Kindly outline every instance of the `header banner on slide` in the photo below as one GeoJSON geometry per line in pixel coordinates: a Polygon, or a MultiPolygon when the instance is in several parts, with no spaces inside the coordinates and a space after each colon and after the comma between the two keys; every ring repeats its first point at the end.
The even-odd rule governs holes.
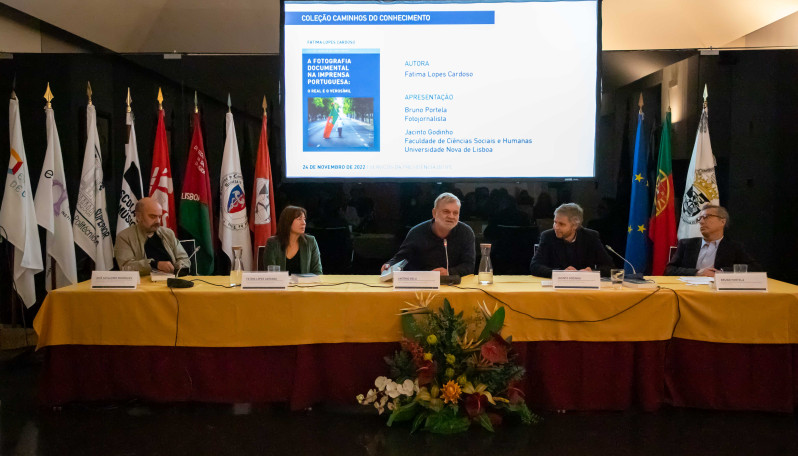
{"type": "Polygon", "coordinates": [[[395,13],[389,13],[372,11],[352,12],[344,11],[319,14],[300,12],[291,12],[285,11],[285,25],[476,25],[495,24],[495,11],[406,11],[395,13]]]}

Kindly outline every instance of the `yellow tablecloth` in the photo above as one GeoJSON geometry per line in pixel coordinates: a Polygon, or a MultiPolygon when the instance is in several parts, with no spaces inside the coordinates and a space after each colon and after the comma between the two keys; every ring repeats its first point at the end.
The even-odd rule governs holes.
{"type": "MultiPolygon", "coordinates": [[[[39,347],[68,344],[220,347],[269,346],[353,342],[391,342],[401,339],[398,313],[407,301],[416,302],[415,292],[396,291],[373,276],[322,276],[322,286],[300,286],[278,291],[254,291],[218,288],[198,281],[194,288],[169,290],[163,282],[152,283],[145,277],[137,290],[91,290],[88,281],[57,290],[47,297],[34,322],[39,338],[39,347]]],[[[680,311],[675,337],[711,342],[762,343],[798,343],[798,287],[771,280],[769,293],[717,293],[706,287],[690,287],[671,277],[656,278],[658,284],[676,291],[637,289],[586,291],[563,291],[541,286],[540,279],[527,276],[497,276],[493,285],[479,286],[474,276],[464,277],[461,288],[442,286],[432,306],[439,306],[445,296],[458,311],[474,312],[478,302],[485,302],[492,310],[498,299],[507,303],[505,335],[512,335],[515,341],[569,340],[576,341],[645,341],[670,339],[680,311]]],[[[227,276],[201,278],[217,284],[225,284],[227,276]]]]}

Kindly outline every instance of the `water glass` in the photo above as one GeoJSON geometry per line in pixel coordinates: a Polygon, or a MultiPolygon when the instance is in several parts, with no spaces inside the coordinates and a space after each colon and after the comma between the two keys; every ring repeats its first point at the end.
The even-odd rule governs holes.
{"type": "Polygon", "coordinates": [[[621,289],[623,284],[625,274],[624,269],[610,269],[610,276],[612,287],[616,289],[621,289]]]}
{"type": "Polygon", "coordinates": [[[280,265],[268,265],[267,267],[267,271],[270,272],[279,272],[280,270],[280,265]]]}
{"type": "Polygon", "coordinates": [[[748,271],[748,265],[746,264],[734,264],[733,267],[733,272],[736,273],[747,273],[748,271]]]}

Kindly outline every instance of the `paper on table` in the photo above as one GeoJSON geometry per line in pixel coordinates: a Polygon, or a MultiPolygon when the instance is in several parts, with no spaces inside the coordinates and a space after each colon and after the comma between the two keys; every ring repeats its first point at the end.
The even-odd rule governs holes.
{"type": "Polygon", "coordinates": [[[699,276],[697,277],[679,277],[679,280],[684,282],[690,285],[708,285],[715,281],[713,277],[707,277],[699,276]]]}
{"type": "Polygon", "coordinates": [[[160,281],[164,281],[168,279],[169,278],[174,278],[175,276],[174,274],[168,273],[163,272],[159,270],[153,270],[151,273],[151,281],[155,282],[160,281]]]}

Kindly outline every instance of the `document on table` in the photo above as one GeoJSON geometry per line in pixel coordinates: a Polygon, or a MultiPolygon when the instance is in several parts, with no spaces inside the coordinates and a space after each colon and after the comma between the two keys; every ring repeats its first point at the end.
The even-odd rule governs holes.
{"type": "Polygon", "coordinates": [[[714,277],[708,277],[698,276],[694,277],[690,277],[680,277],[679,280],[689,285],[708,285],[714,282],[714,277]]]}

